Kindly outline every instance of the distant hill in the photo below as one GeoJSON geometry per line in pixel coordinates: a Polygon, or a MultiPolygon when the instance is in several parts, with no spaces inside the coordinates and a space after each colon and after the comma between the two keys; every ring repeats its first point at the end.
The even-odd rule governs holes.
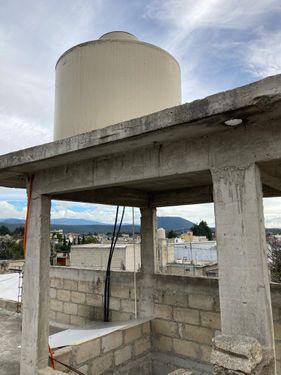
{"type": "MultiPolygon", "coordinates": [[[[63,219],[56,219],[52,220],[51,225],[51,230],[58,229],[62,229],[66,232],[72,232],[81,234],[94,233],[105,233],[112,232],[113,228],[113,224],[107,224],[96,221],[87,220],[81,219],[70,219],[67,218],[63,219]]],[[[194,225],[191,221],[184,219],[180,217],[174,217],[165,216],[157,218],[157,223],[158,227],[162,227],[167,231],[172,230],[176,230],[181,231],[190,229],[194,225]]],[[[0,219],[0,225],[4,225],[8,227],[12,231],[19,226],[23,226],[25,222],[23,219],[12,219],[0,219]]],[[[124,232],[131,232],[132,229],[131,224],[124,223],[121,230],[124,232]]],[[[136,232],[140,232],[140,226],[136,224],[135,228],[136,232]]]]}
{"type": "Polygon", "coordinates": [[[189,230],[194,224],[194,223],[181,217],[176,217],[164,216],[162,217],[158,217],[157,220],[158,227],[161,227],[167,230],[189,230]]]}
{"type": "Polygon", "coordinates": [[[9,219],[2,219],[2,220],[0,219],[3,225],[3,223],[6,224],[4,223],[9,224],[24,224],[25,222],[25,220],[23,219],[11,218],[7,218],[9,219]]]}
{"type": "Polygon", "coordinates": [[[82,219],[63,218],[62,218],[60,219],[54,219],[52,220],[52,224],[57,225],[94,225],[99,224],[97,225],[104,224],[98,221],[82,219]]]}

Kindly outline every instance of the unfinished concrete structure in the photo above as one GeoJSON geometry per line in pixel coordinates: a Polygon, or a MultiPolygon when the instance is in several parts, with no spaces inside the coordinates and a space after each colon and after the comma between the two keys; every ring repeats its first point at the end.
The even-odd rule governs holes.
{"type": "MultiPolygon", "coordinates": [[[[281,74],[246,86],[125,122],[62,140],[5,155],[0,157],[0,186],[26,188],[28,175],[34,176],[28,237],[24,290],[23,323],[23,334],[21,354],[21,375],[53,373],[48,367],[49,285],[49,242],[50,200],[55,199],[141,207],[141,271],[138,276],[138,313],[140,318],[157,318],[152,326],[161,337],[152,348],[156,365],[165,363],[162,355],[157,363],[156,357],[165,350],[178,359],[174,367],[187,367],[191,362],[195,372],[208,373],[209,353],[195,345],[192,338],[199,335],[203,344],[211,331],[201,326],[218,326],[215,304],[217,294],[214,290],[216,281],[161,275],[156,274],[156,207],[172,205],[214,202],[219,260],[219,298],[222,341],[217,340],[213,358],[216,373],[259,373],[276,374],[274,337],[281,340],[280,302],[273,300],[273,306],[277,313],[274,328],[273,323],[269,275],[267,266],[262,197],[281,196],[281,164],[281,74]],[[157,302],[154,295],[165,278],[174,281],[175,291],[157,302]],[[196,289],[188,303],[186,302],[196,281],[204,283],[204,299],[196,299],[196,289]],[[204,303],[210,303],[215,311],[204,314],[204,303]],[[241,119],[238,126],[225,125],[232,119],[241,119]],[[236,358],[243,356],[243,365],[234,363],[236,358]],[[237,348],[237,335],[245,350],[237,348]],[[255,348],[257,355],[249,355],[255,348]],[[219,356],[220,350],[226,357],[219,356]]],[[[124,273],[115,273],[112,283],[118,285],[119,293],[124,273]]],[[[91,277],[81,271],[75,278],[84,278],[91,277]]],[[[278,285],[271,291],[280,297],[278,285]]],[[[277,358],[280,358],[280,345],[277,340],[277,358]]],[[[114,366],[105,371],[114,372],[114,366]]]]}

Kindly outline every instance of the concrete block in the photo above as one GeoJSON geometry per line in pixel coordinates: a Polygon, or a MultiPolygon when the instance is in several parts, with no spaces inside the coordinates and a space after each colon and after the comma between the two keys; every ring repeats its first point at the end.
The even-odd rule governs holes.
{"type": "Polygon", "coordinates": [[[51,310],[49,312],[49,319],[50,321],[54,321],[55,323],[56,319],[56,312],[51,310]]]}
{"type": "Polygon", "coordinates": [[[128,320],[133,319],[133,317],[132,313],[122,312],[113,310],[113,311],[110,312],[111,320],[114,321],[124,321],[128,320]]]}
{"type": "Polygon", "coordinates": [[[70,301],[70,291],[68,290],[59,289],[58,291],[57,289],[57,298],[59,301],[68,302],[70,301]]]}
{"type": "Polygon", "coordinates": [[[56,298],[57,290],[54,288],[50,288],[50,294],[49,294],[51,299],[55,299],[56,298]]]}
{"type": "Polygon", "coordinates": [[[59,289],[63,289],[63,282],[64,280],[60,278],[50,278],[50,286],[53,288],[59,289]]]}
{"type": "Polygon", "coordinates": [[[63,306],[63,309],[64,313],[72,315],[77,315],[78,309],[78,308],[77,304],[76,304],[69,302],[65,302],[63,306]]]}
{"type": "Polygon", "coordinates": [[[84,317],[73,315],[75,316],[71,315],[70,318],[70,323],[75,326],[83,327],[85,324],[86,323],[86,319],[84,317]]]}
{"type": "Polygon", "coordinates": [[[119,311],[121,308],[121,300],[119,298],[111,297],[110,300],[110,309],[119,311]]]}
{"type": "Polygon", "coordinates": [[[130,288],[126,286],[116,285],[116,284],[111,286],[111,296],[113,297],[117,297],[121,299],[129,299],[130,297],[130,288]]]}
{"type": "Polygon", "coordinates": [[[184,334],[183,332],[184,337],[190,341],[193,341],[204,344],[211,345],[214,334],[213,330],[204,327],[188,325],[185,325],[184,330],[184,334]]]}
{"type": "Polygon", "coordinates": [[[115,365],[117,366],[123,363],[128,361],[132,356],[132,350],[131,346],[126,346],[121,349],[116,351],[115,351],[114,355],[115,365]]]}
{"type": "Polygon", "coordinates": [[[103,337],[102,338],[102,350],[103,352],[107,352],[118,347],[122,345],[123,341],[123,336],[121,331],[118,331],[111,333],[103,337]]]}
{"type": "Polygon", "coordinates": [[[150,335],[151,331],[151,322],[149,321],[147,322],[142,324],[142,331],[143,335],[150,335]]]}
{"type": "Polygon", "coordinates": [[[154,333],[159,334],[160,334],[172,337],[178,337],[178,327],[176,323],[172,321],[168,321],[159,319],[154,319],[152,322],[152,329],[154,333]]]}
{"type": "Polygon", "coordinates": [[[78,291],[86,293],[94,293],[94,289],[93,282],[86,281],[82,280],[79,280],[78,283],[78,291]]]}
{"type": "Polygon", "coordinates": [[[81,317],[87,318],[89,319],[93,317],[94,313],[94,308],[92,306],[82,305],[78,305],[78,310],[77,312],[78,316],[83,316],[81,317]]]}
{"type": "Polygon", "coordinates": [[[173,348],[173,342],[172,338],[166,336],[158,335],[153,339],[154,347],[157,351],[164,352],[171,352],[173,348]]]}
{"type": "Polygon", "coordinates": [[[107,371],[113,367],[113,360],[114,362],[113,352],[112,352],[105,354],[98,357],[94,359],[91,363],[90,370],[90,374],[100,375],[105,373],[107,371]]]}
{"type": "Polygon", "coordinates": [[[150,351],[151,347],[151,343],[150,338],[141,338],[136,341],[135,340],[134,346],[134,350],[135,356],[137,356],[149,351],[150,351]]]}
{"type": "Polygon", "coordinates": [[[101,295],[95,294],[86,294],[86,304],[91,306],[95,306],[98,307],[103,305],[103,297],[101,295]]]}
{"type": "Polygon", "coordinates": [[[99,338],[92,340],[73,346],[73,360],[76,366],[81,364],[94,358],[100,355],[101,349],[101,343],[99,338]]]}
{"type": "MultiPolygon", "coordinates": [[[[72,355],[72,348],[70,347],[65,347],[63,348],[62,348],[55,350],[54,354],[54,358],[57,359],[62,362],[69,365],[72,355]]],[[[66,368],[66,367],[56,362],[56,370],[64,372],[66,368]]]]}
{"type": "Polygon", "coordinates": [[[176,290],[174,293],[166,293],[164,294],[163,303],[169,305],[179,307],[187,307],[188,305],[188,299],[187,295],[182,293],[178,293],[176,290]]]}
{"type": "Polygon", "coordinates": [[[221,329],[221,322],[220,313],[214,312],[205,312],[201,311],[200,314],[201,320],[201,324],[202,326],[211,328],[216,329],[221,329]]]}
{"type": "Polygon", "coordinates": [[[78,282],[75,280],[64,279],[64,289],[73,291],[77,291],[78,287],[78,282]]]}
{"type": "Polygon", "coordinates": [[[133,341],[134,341],[142,336],[142,332],[141,325],[140,325],[127,329],[124,333],[124,343],[127,344],[132,342],[133,341]]]}
{"type": "Polygon", "coordinates": [[[276,355],[276,359],[281,361],[281,342],[276,342],[275,340],[275,347],[276,355]]]}
{"type": "Polygon", "coordinates": [[[135,309],[135,305],[133,300],[127,299],[121,299],[121,310],[127,312],[134,313],[135,309]]]}
{"type": "Polygon", "coordinates": [[[84,304],[86,300],[86,296],[85,293],[81,292],[71,291],[70,297],[70,301],[74,303],[80,304],[84,304]]]}
{"type": "Polygon", "coordinates": [[[177,321],[191,324],[198,325],[199,325],[199,312],[200,311],[186,308],[174,308],[174,320],[177,321]]]}
{"type": "Polygon", "coordinates": [[[173,339],[174,352],[179,355],[192,358],[199,359],[201,354],[199,345],[193,342],[190,342],[185,340],[173,339]]]}
{"type": "Polygon", "coordinates": [[[209,363],[210,362],[210,358],[212,349],[212,347],[207,345],[201,345],[201,357],[200,359],[205,362],[209,363]]]}
{"type": "Polygon", "coordinates": [[[274,328],[274,335],[276,340],[281,340],[281,323],[276,323],[275,321],[274,328]]]}
{"type": "Polygon", "coordinates": [[[57,312],[56,315],[56,321],[60,323],[66,324],[70,324],[70,315],[60,312],[57,312]]]}
{"type": "Polygon", "coordinates": [[[55,311],[57,311],[62,312],[63,310],[63,303],[60,301],[53,299],[51,299],[50,302],[50,310],[55,311]]]}
{"type": "Polygon", "coordinates": [[[196,294],[190,294],[188,297],[189,307],[196,309],[212,311],[214,308],[215,302],[213,296],[196,294]]]}
{"type": "Polygon", "coordinates": [[[254,338],[240,335],[234,336],[223,335],[219,335],[214,338],[213,343],[213,349],[211,355],[211,363],[217,366],[227,370],[231,370],[238,371],[243,373],[250,374],[261,362],[263,357],[263,353],[262,348],[259,342],[254,338]]]}
{"type": "Polygon", "coordinates": [[[162,319],[172,320],[172,315],[173,311],[172,306],[161,304],[155,304],[154,307],[154,316],[158,318],[164,318],[162,319]]]}
{"type": "Polygon", "coordinates": [[[88,373],[89,366],[87,365],[83,365],[83,366],[78,368],[78,371],[82,372],[80,373],[87,375],[85,374],[89,374],[88,373]]]}

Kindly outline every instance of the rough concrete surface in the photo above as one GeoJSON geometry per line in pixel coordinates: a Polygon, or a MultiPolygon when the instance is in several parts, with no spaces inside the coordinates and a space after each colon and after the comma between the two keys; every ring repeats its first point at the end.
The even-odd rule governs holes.
{"type": "MultiPolygon", "coordinates": [[[[0,375],[20,375],[20,355],[21,335],[21,317],[19,314],[6,311],[1,309],[0,312],[0,354],[1,352],[0,361],[0,375]]],[[[54,327],[50,327],[50,335],[61,330],[54,327]]]]}

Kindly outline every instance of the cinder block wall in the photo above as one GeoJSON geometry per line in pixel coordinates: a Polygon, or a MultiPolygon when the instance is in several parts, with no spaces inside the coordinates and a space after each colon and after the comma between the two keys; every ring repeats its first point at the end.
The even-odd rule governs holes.
{"type": "MultiPolygon", "coordinates": [[[[54,355],[56,359],[77,369],[83,373],[91,374],[112,373],[111,370],[116,375],[123,374],[148,375],[152,373],[150,329],[150,321],[139,323],[129,328],[125,328],[109,333],[105,335],[74,346],[70,346],[65,348],[56,350],[54,355]]],[[[65,367],[61,365],[57,365],[57,370],[66,371],[65,367]]]]}
{"type": "MultiPolygon", "coordinates": [[[[103,305],[104,285],[105,271],[90,270],[74,268],[58,267],[51,267],[50,294],[50,319],[59,323],[77,325],[82,325],[91,320],[103,320],[103,305]]],[[[119,272],[111,272],[111,287],[110,310],[110,320],[115,321],[134,319],[134,300],[133,273],[121,271],[119,272]]],[[[140,285],[138,285],[137,294],[139,300],[140,285]]],[[[137,278],[140,279],[140,273],[137,278]]]]}
{"type": "MultiPolygon", "coordinates": [[[[164,275],[154,275],[153,285],[154,319],[152,323],[152,348],[157,353],[160,364],[173,367],[177,365],[175,358],[184,359],[202,363],[208,363],[210,354],[212,338],[220,327],[220,314],[218,288],[218,280],[206,278],[164,275]]],[[[66,324],[81,325],[90,320],[101,320],[103,315],[103,292],[105,271],[75,269],[62,267],[51,267],[51,320],[66,324]]],[[[112,320],[126,320],[134,318],[134,299],[133,274],[129,272],[112,272],[112,279],[110,312],[112,320]]],[[[278,372],[281,375],[281,285],[272,284],[271,289],[274,323],[278,372]]],[[[137,288],[138,310],[140,307],[142,275],[138,274],[137,278],[138,290],[137,288]]]]}

